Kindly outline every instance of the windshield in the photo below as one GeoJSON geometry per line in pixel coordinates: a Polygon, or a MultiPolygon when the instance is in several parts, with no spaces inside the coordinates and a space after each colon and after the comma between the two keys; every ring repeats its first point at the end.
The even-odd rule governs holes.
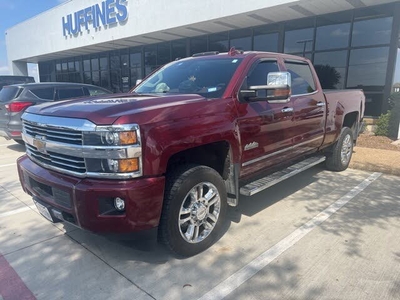
{"type": "Polygon", "coordinates": [[[227,86],[238,66],[242,60],[241,58],[230,58],[206,59],[202,58],[200,59],[194,59],[178,61],[169,64],[157,71],[136,88],[132,92],[141,93],[171,93],[190,94],[192,93],[199,94],[207,98],[217,98],[222,96],[227,86]]]}
{"type": "Polygon", "coordinates": [[[0,102],[8,102],[15,98],[18,92],[19,88],[18,87],[14,87],[11,86],[7,87],[3,87],[0,92],[0,102]]]}

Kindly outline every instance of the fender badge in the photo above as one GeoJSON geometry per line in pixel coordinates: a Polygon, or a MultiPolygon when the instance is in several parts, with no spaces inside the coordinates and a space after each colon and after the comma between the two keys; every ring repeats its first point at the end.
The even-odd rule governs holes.
{"type": "Polygon", "coordinates": [[[258,147],[259,145],[258,143],[254,141],[255,142],[252,142],[248,144],[245,145],[244,150],[245,151],[247,151],[258,147]]]}

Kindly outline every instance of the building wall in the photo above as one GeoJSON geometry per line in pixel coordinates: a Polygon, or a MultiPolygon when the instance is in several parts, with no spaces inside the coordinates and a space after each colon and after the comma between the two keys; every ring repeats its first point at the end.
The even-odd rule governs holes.
{"type": "Polygon", "coordinates": [[[389,4],[359,9],[267,25],[233,30],[149,45],[74,57],[62,60],[53,60],[39,64],[41,81],[72,81],[90,83],[117,91],[127,91],[135,84],[136,80],[142,78],[158,67],[178,57],[185,57],[202,51],[227,51],[232,46],[245,50],[256,50],[289,53],[307,57],[313,61],[325,89],[362,88],[367,96],[366,116],[378,116],[387,109],[387,98],[391,92],[385,88],[391,85],[395,55],[391,54],[397,46],[398,27],[400,15],[393,13],[399,9],[398,4],[389,4]]]}

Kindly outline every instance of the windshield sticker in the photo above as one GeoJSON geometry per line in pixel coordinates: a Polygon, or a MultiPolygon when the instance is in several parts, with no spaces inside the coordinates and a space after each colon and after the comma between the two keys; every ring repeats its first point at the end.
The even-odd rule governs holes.
{"type": "Polygon", "coordinates": [[[217,91],[217,88],[215,87],[211,87],[213,88],[208,88],[208,92],[213,92],[217,91]]]}
{"type": "Polygon", "coordinates": [[[232,63],[237,63],[238,59],[234,59],[233,61],[232,59],[232,63]]]}

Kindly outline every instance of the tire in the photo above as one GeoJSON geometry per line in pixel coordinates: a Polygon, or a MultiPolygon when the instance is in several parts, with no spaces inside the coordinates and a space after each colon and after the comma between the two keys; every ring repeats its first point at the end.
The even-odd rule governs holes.
{"type": "Polygon", "coordinates": [[[163,243],[173,252],[179,256],[186,257],[195,255],[209,248],[216,240],[219,236],[225,218],[227,207],[227,199],[225,185],[223,180],[217,171],[211,168],[204,166],[189,165],[183,166],[167,176],[167,181],[162,214],[159,229],[159,240],[163,243]]]}
{"type": "Polygon", "coordinates": [[[344,127],[341,132],[338,141],[334,145],[332,149],[332,153],[327,155],[326,164],[327,169],[333,171],[342,171],[348,168],[351,158],[353,150],[354,143],[353,134],[350,128],[344,127]]]}

